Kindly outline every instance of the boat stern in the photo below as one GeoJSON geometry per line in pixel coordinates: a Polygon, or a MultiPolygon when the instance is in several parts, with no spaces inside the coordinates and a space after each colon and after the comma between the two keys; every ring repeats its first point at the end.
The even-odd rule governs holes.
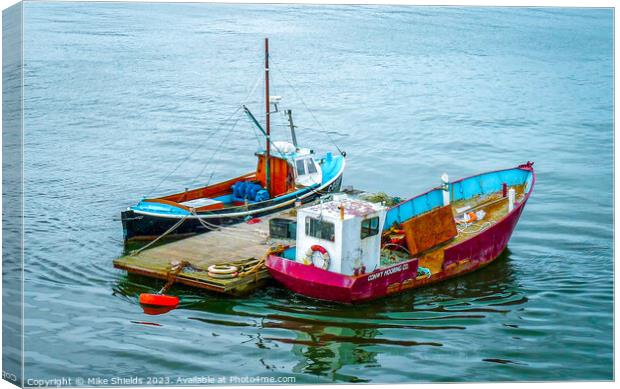
{"type": "Polygon", "coordinates": [[[156,238],[181,219],[190,213],[186,210],[172,204],[168,204],[143,200],[137,204],[128,208],[121,212],[121,219],[123,230],[123,238],[125,242],[132,240],[148,240],[156,238]]]}

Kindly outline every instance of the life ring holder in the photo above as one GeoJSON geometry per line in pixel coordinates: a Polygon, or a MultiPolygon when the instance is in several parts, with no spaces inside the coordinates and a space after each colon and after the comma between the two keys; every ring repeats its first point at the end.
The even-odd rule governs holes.
{"type": "Polygon", "coordinates": [[[329,268],[330,261],[330,257],[328,252],[323,246],[319,245],[312,245],[307,251],[304,260],[304,264],[309,265],[315,266],[312,259],[316,252],[321,255],[323,262],[323,266],[320,267],[321,269],[326,270],[329,268]]]}

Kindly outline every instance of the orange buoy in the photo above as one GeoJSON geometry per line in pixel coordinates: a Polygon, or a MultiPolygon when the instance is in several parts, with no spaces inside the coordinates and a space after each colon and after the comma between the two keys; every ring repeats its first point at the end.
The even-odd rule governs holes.
{"type": "Polygon", "coordinates": [[[176,307],[179,303],[179,298],[175,296],[166,295],[162,294],[156,294],[142,293],[139,297],[140,304],[144,305],[164,307],[176,307]]]}
{"type": "Polygon", "coordinates": [[[161,315],[166,313],[175,309],[177,307],[162,307],[156,306],[142,305],[143,312],[146,314],[151,315],[161,315]]]}

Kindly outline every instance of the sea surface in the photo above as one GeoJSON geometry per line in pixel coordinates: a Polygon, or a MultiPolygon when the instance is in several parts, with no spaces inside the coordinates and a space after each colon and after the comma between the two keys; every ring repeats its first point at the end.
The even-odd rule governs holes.
{"type": "MultiPolygon", "coordinates": [[[[296,383],[608,380],[613,379],[613,14],[611,9],[433,7],[87,3],[26,2],[24,8],[25,355],[25,379],[92,378],[90,383],[113,384],[115,379],[159,377],[174,385],[195,377],[252,379],[277,376],[296,383]],[[169,193],[249,172],[255,168],[256,132],[238,107],[245,102],[262,121],[263,38],[269,37],[273,95],[282,95],[281,109],[292,108],[300,143],[321,153],[342,148],[349,156],[343,184],[408,198],[437,185],[445,171],[452,179],[535,161],[537,184],[505,253],[488,268],[447,282],[358,306],[313,301],[272,285],[241,299],[182,288],[171,290],[183,298],[180,308],[164,315],[146,316],[137,302],[139,293],[157,291],[162,283],[131,277],[112,267],[112,260],[124,253],[120,212],[143,197],[169,193]]],[[[275,139],[290,140],[284,116],[275,114],[275,139]]]]}

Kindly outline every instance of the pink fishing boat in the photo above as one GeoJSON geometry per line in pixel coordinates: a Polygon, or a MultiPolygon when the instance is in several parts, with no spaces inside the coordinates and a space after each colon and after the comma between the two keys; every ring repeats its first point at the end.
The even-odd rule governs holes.
{"type": "Polygon", "coordinates": [[[514,168],[490,172],[450,182],[445,174],[441,186],[391,207],[366,199],[362,196],[336,195],[330,201],[297,209],[296,244],[279,254],[267,256],[266,265],[272,277],[287,288],[299,294],[318,299],[348,303],[366,301],[409,290],[465,274],[488,265],[504,251],[534,187],[535,175],[532,162],[514,168]]]}

